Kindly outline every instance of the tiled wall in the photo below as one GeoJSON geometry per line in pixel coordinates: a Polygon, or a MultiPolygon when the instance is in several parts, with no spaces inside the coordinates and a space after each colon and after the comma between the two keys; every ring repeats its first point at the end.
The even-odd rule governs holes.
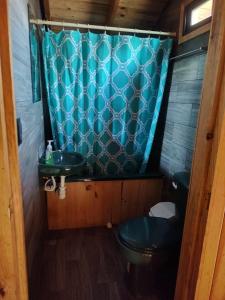
{"type": "MultiPolygon", "coordinates": [[[[9,8],[11,32],[13,63],[14,86],[16,102],[16,116],[21,118],[23,140],[19,148],[20,167],[22,186],[24,213],[26,246],[27,252],[28,270],[30,275],[34,258],[38,250],[40,243],[40,239],[44,224],[45,216],[45,209],[44,194],[40,191],[38,173],[38,151],[40,147],[44,148],[44,136],[43,113],[42,101],[33,104],[32,99],[31,76],[30,57],[28,17],[27,0],[9,0],[9,8]]],[[[39,16],[40,14],[39,1],[33,0],[30,2],[32,10],[39,16]]]]}
{"type": "Polygon", "coordinates": [[[204,69],[206,54],[198,54],[200,55],[195,55],[175,61],[173,70],[171,87],[170,90],[167,110],[166,121],[161,154],[160,163],[160,168],[164,174],[170,176],[177,172],[184,171],[190,171],[191,167],[193,151],[194,150],[196,130],[199,108],[200,104],[202,84],[204,73],[204,69]]]}

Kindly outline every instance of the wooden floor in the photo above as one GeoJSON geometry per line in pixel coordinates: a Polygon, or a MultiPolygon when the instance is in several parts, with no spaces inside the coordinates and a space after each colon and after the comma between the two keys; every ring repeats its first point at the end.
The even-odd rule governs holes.
{"type": "MultiPolygon", "coordinates": [[[[43,254],[41,258],[40,266],[41,272],[38,280],[36,280],[35,291],[33,286],[31,294],[35,294],[31,298],[37,300],[101,300],[132,300],[136,299],[129,291],[125,282],[125,271],[126,265],[121,256],[113,231],[105,228],[93,228],[89,229],[84,229],[60,231],[54,231],[50,232],[45,242],[43,254]]],[[[144,299],[147,300],[167,300],[172,299],[173,289],[168,283],[168,277],[164,288],[162,282],[159,283],[159,289],[150,296],[138,298],[140,300],[144,299]]]]}

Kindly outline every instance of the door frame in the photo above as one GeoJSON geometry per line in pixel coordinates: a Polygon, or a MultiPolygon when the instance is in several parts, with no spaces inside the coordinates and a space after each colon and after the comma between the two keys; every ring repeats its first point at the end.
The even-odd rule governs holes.
{"type": "MultiPolygon", "coordinates": [[[[224,282],[225,270],[225,247],[225,220],[224,216],[225,210],[225,111],[223,107],[223,112],[221,128],[221,136],[218,142],[218,150],[216,159],[213,183],[207,221],[202,250],[195,297],[195,299],[224,299],[225,295],[225,286],[224,282]]],[[[222,87],[221,95],[225,100],[225,75],[224,77],[222,87]]]]}
{"type": "MultiPolygon", "coordinates": [[[[225,95],[222,84],[225,80],[225,34],[225,4],[223,0],[214,0],[214,4],[212,22],[203,88],[199,122],[196,140],[196,148],[193,163],[190,188],[187,209],[176,290],[175,299],[179,300],[204,299],[210,299],[210,294],[216,291],[210,288],[215,285],[216,271],[218,267],[218,260],[222,256],[217,253],[222,241],[223,216],[225,205],[224,195],[221,191],[221,166],[224,162],[223,152],[224,142],[225,95]],[[222,201],[217,201],[219,196],[222,201]]],[[[16,120],[11,62],[11,55],[8,12],[8,0],[2,0],[0,8],[0,46],[0,60],[0,153],[3,158],[0,162],[1,198],[0,221],[0,294],[5,293],[6,299],[28,300],[28,291],[23,211],[20,177],[16,127],[15,120],[16,120]]]]}
{"type": "Polygon", "coordinates": [[[180,258],[175,296],[175,300],[210,299],[210,293],[216,261],[217,253],[219,244],[225,205],[225,196],[221,194],[222,191],[221,182],[218,177],[218,173],[221,173],[220,165],[224,164],[224,156],[220,152],[225,137],[222,130],[224,125],[225,111],[225,95],[224,91],[225,79],[225,0],[214,0],[208,52],[207,56],[203,86],[201,103],[195,149],[191,175],[191,181],[187,206],[184,230],[180,258]],[[220,200],[218,203],[218,194],[220,200]]]}
{"type": "Polygon", "coordinates": [[[26,260],[25,239],[24,227],[23,206],[20,178],[17,138],[16,121],[15,107],[11,61],[12,63],[11,55],[10,34],[9,25],[8,4],[8,0],[1,0],[0,13],[1,16],[0,21],[0,152],[1,156],[0,163],[0,192],[1,198],[0,221],[0,298],[9,299],[28,300],[28,286],[26,260]]]}

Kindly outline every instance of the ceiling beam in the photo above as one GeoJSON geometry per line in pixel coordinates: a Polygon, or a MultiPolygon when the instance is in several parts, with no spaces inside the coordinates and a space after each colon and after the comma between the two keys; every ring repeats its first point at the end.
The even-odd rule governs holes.
{"type": "Polygon", "coordinates": [[[112,24],[117,12],[119,6],[120,0],[112,0],[111,3],[108,14],[107,13],[106,20],[106,25],[110,25],[112,24]]]}

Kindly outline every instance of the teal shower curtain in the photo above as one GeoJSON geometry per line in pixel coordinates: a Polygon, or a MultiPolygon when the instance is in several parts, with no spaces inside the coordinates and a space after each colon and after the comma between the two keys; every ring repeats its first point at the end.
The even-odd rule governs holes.
{"type": "Polygon", "coordinates": [[[81,153],[86,157],[90,173],[103,175],[135,173],[144,172],[150,155],[166,81],[168,66],[168,62],[172,45],[172,39],[161,40],[157,38],[140,38],[135,36],[98,34],[89,32],[83,33],[76,31],[63,31],[56,33],[49,31],[44,32],[42,45],[48,101],[53,136],[57,148],[66,151],[76,151],[81,153]]]}
{"type": "Polygon", "coordinates": [[[41,72],[40,53],[40,46],[38,34],[38,31],[35,25],[31,25],[29,31],[30,47],[31,67],[32,88],[33,97],[33,101],[34,103],[40,101],[42,97],[41,92],[41,72]]]}

